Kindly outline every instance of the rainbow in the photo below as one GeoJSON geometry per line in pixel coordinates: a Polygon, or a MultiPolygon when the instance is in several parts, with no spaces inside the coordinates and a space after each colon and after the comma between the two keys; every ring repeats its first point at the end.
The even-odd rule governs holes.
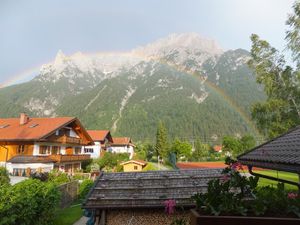
{"type": "Polygon", "coordinates": [[[12,77],[2,83],[0,83],[0,89],[4,87],[5,87],[19,83],[26,81],[30,78],[34,77],[33,76],[38,74],[40,67],[41,66],[38,66],[31,68],[21,72],[21,73],[16,74],[18,75],[10,76],[12,77]]]}
{"type": "MultiPolygon", "coordinates": [[[[204,84],[207,88],[222,97],[225,101],[234,111],[238,113],[241,117],[248,125],[256,135],[257,137],[261,137],[258,130],[247,113],[240,107],[237,104],[232,98],[219,87],[213,83],[208,80],[205,80],[204,84]]],[[[92,56],[105,55],[114,55],[133,56],[145,60],[152,60],[159,63],[170,67],[180,72],[184,73],[193,77],[199,81],[203,82],[203,76],[194,71],[187,70],[183,67],[173,64],[157,58],[150,58],[147,56],[139,54],[133,54],[129,52],[90,52],[88,53],[84,53],[84,55],[92,56]]],[[[4,82],[4,83],[0,84],[0,88],[19,83],[29,78],[38,73],[40,66],[35,67],[22,72],[16,75],[4,82]]]]}
{"type": "MultiPolygon", "coordinates": [[[[241,118],[245,121],[255,134],[257,138],[258,137],[260,138],[262,137],[254,123],[252,121],[248,114],[240,107],[237,104],[225,91],[215,84],[207,79],[206,78],[204,85],[210,90],[221,96],[230,107],[241,116],[241,118]]],[[[171,67],[180,72],[190,75],[201,82],[205,80],[204,79],[202,75],[194,71],[190,71],[180,66],[173,64],[169,64],[171,63],[161,60],[156,59],[154,60],[160,63],[171,67]]]]}

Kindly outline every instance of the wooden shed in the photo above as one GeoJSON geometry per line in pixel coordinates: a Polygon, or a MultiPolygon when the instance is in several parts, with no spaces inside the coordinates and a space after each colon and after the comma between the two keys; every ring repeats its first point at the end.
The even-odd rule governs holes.
{"type": "Polygon", "coordinates": [[[221,169],[197,169],[195,170],[154,171],[140,172],[104,173],[100,175],[93,188],[89,194],[82,207],[92,212],[93,218],[96,225],[122,225],[126,224],[137,225],[161,225],[170,224],[174,218],[184,218],[189,222],[189,209],[195,205],[191,198],[194,194],[207,191],[207,181],[221,176],[221,169]],[[165,202],[168,200],[174,200],[176,203],[176,210],[175,215],[167,215],[165,212],[165,202]]]}

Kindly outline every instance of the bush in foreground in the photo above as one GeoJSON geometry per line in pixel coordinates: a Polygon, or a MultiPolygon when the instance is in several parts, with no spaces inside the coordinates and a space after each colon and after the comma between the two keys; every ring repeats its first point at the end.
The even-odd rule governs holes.
{"type": "Polygon", "coordinates": [[[60,199],[60,195],[58,190],[54,184],[42,182],[36,179],[29,179],[12,186],[5,185],[0,188],[0,225],[11,225],[15,224],[30,225],[45,225],[52,224],[56,208],[58,204],[60,199]]]}

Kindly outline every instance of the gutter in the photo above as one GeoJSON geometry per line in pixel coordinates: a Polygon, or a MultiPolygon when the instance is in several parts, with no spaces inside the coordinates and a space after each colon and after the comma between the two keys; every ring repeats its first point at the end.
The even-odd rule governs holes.
{"type": "Polygon", "coordinates": [[[283,179],[270,176],[253,172],[252,167],[253,166],[248,165],[248,170],[251,175],[259,177],[268,179],[281,182],[283,183],[287,183],[288,184],[297,186],[298,188],[299,194],[300,192],[300,183],[298,183],[296,182],[283,179]]]}

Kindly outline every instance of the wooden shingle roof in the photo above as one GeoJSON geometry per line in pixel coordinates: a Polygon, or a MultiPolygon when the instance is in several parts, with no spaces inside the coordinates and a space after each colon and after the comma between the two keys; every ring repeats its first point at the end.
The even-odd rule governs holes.
{"type": "Polygon", "coordinates": [[[280,136],[253,149],[237,157],[242,164],[259,167],[284,171],[300,173],[300,126],[297,127],[280,136]]]}
{"type": "Polygon", "coordinates": [[[214,178],[221,176],[221,169],[198,169],[196,170],[157,171],[137,172],[115,173],[103,173],[98,179],[94,187],[89,194],[82,207],[88,209],[130,208],[149,208],[153,207],[158,208],[164,208],[164,200],[174,199],[177,206],[191,207],[194,206],[191,196],[197,193],[206,191],[208,181],[214,178]]]}

